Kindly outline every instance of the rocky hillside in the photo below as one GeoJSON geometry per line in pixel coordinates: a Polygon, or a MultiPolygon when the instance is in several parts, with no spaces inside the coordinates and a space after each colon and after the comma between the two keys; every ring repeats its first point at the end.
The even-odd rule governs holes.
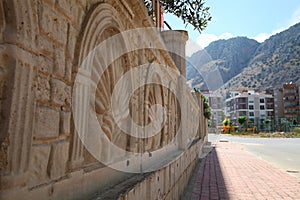
{"type": "Polygon", "coordinates": [[[234,38],[227,40],[220,40],[212,43],[203,50],[197,52],[188,59],[187,78],[192,88],[196,87],[202,89],[217,89],[221,87],[234,89],[243,88],[258,89],[263,90],[281,86],[284,82],[294,82],[300,85],[300,22],[287,30],[277,34],[260,44],[253,40],[243,37],[234,38]],[[191,67],[191,63],[198,68],[200,72],[207,70],[218,71],[216,76],[221,76],[224,84],[214,88],[204,83],[210,81],[203,81],[203,76],[199,75],[199,73],[195,73],[195,68],[191,67]]]}

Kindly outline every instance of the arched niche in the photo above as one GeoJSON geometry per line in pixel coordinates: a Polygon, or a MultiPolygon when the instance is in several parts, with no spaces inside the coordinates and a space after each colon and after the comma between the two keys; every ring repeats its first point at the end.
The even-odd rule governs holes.
{"type": "MultiPolygon", "coordinates": [[[[117,129],[115,123],[112,118],[110,107],[110,99],[114,86],[118,80],[130,67],[128,55],[124,55],[115,59],[112,63],[107,63],[106,58],[109,57],[114,58],[118,53],[116,48],[126,48],[126,41],[119,36],[114,43],[119,45],[115,46],[111,43],[108,43],[106,47],[105,55],[99,55],[95,54],[95,60],[93,60],[93,67],[82,65],[87,57],[90,56],[97,46],[113,36],[118,34],[125,29],[119,16],[117,11],[109,4],[105,3],[101,3],[93,7],[88,13],[83,24],[82,31],[77,43],[78,50],[75,54],[75,58],[73,72],[73,82],[79,74],[84,79],[91,80],[91,85],[79,81],[75,83],[79,85],[81,96],[76,97],[75,101],[79,102],[83,105],[80,111],[83,114],[72,121],[72,135],[70,148],[69,167],[73,170],[87,164],[97,162],[85,149],[77,133],[76,129],[80,129],[80,131],[88,133],[90,128],[88,125],[88,115],[90,102],[89,93],[92,87],[96,87],[95,92],[95,111],[100,125],[99,129],[108,137],[110,141],[116,143],[125,149],[127,144],[127,136],[123,134],[120,134],[120,130],[117,129]],[[77,126],[74,125],[75,122],[77,126]]],[[[108,147],[104,146],[100,149],[106,149],[106,154],[108,160],[111,156],[108,147]]]]}

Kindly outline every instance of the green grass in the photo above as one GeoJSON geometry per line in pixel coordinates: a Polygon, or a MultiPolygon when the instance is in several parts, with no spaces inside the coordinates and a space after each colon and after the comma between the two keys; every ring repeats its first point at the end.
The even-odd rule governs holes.
{"type": "Polygon", "coordinates": [[[297,127],[293,129],[293,132],[300,134],[300,127],[297,127]]]}

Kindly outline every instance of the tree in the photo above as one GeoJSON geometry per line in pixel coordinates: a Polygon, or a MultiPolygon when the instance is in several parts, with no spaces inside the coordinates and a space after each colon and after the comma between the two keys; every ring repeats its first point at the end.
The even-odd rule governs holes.
{"type": "Polygon", "coordinates": [[[246,116],[239,116],[238,119],[239,124],[243,127],[245,122],[246,122],[246,116]]]}
{"type": "Polygon", "coordinates": [[[209,105],[208,101],[206,97],[202,95],[201,97],[203,100],[203,107],[204,117],[208,119],[212,118],[211,117],[211,107],[209,105]]]}
{"type": "MultiPolygon", "coordinates": [[[[209,11],[209,7],[205,7],[205,1],[203,0],[159,0],[159,1],[163,7],[166,12],[173,14],[182,19],[185,25],[191,24],[194,28],[194,29],[199,31],[199,32],[203,31],[206,27],[209,21],[211,21],[212,17],[210,15],[209,11]]],[[[152,0],[144,0],[145,4],[148,9],[150,14],[154,13],[153,12],[152,5],[152,0]]]]}
{"type": "Polygon", "coordinates": [[[266,119],[265,118],[264,123],[267,127],[268,129],[269,132],[270,130],[270,129],[269,125],[271,121],[272,120],[266,119]]]}
{"type": "Polygon", "coordinates": [[[227,115],[223,121],[223,132],[226,132],[228,129],[229,134],[230,132],[231,126],[231,122],[229,118],[228,119],[227,115]]]}

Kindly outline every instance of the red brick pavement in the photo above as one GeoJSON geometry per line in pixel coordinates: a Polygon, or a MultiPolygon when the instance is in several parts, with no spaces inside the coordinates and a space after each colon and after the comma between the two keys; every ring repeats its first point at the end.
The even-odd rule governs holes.
{"type": "Polygon", "coordinates": [[[192,195],[192,200],[219,199],[240,199],[244,200],[263,199],[281,199],[295,199],[300,200],[300,181],[285,172],[274,167],[266,161],[262,160],[246,151],[239,146],[228,142],[218,142],[213,150],[201,161],[201,165],[198,172],[196,174],[193,192],[192,195]]]}

